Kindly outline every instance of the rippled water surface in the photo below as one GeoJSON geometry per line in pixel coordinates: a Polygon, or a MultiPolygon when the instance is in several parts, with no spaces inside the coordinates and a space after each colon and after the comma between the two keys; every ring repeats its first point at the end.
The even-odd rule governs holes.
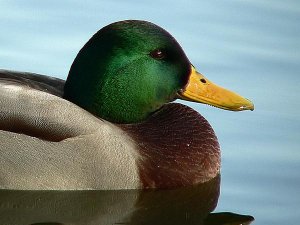
{"type": "MultiPolygon", "coordinates": [[[[221,85],[234,90],[255,102],[255,111],[237,113],[225,111],[198,104],[189,104],[207,118],[216,131],[222,150],[222,164],[220,194],[219,201],[214,213],[232,212],[236,214],[250,215],[255,218],[254,224],[298,224],[300,219],[300,106],[300,26],[300,1],[281,1],[277,0],[269,1],[250,0],[246,1],[200,1],[196,0],[186,1],[163,1],[153,0],[148,3],[141,1],[122,1],[118,0],[104,1],[47,1],[29,0],[25,1],[1,0],[0,5],[1,10],[0,19],[1,34],[0,39],[0,68],[46,74],[65,79],[72,61],[83,44],[100,28],[112,22],[127,19],[142,19],[154,22],[168,30],[179,42],[194,65],[208,78],[221,85]]],[[[74,206],[72,201],[80,198],[89,199],[83,194],[62,196],[56,193],[39,196],[40,193],[31,193],[1,192],[1,209],[6,209],[11,213],[21,215],[19,211],[10,211],[23,203],[13,203],[15,197],[22,196],[42,202],[51,199],[67,199],[65,204],[70,203],[70,209],[74,206]],[[7,203],[3,196],[11,196],[7,203]]],[[[118,193],[123,204],[117,209],[118,215],[127,215],[132,199],[147,199],[141,203],[140,211],[135,208],[131,218],[142,218],[149,199],[159,198],[148,195],[144,197],[139,194],[118,193]]],[[[82,220],[89,216],[95,217],[98,205],[83,203],[93,208],[86,215],[84,210],[67,211],[68,205],[52,210],[66,210],[65,216],[70,212],[70,216],[81,215],[82,220]]],[[[195,207],[179,208],[181,213],[188,212],[182,224],[200,224],[200,218],[190,219],[198,202],[192,202],[195,207]]],[[[170,194],[172,200],[165,201],[175,201],[180,194],[170,194]]],[[[54,214],[48,213],[47,223],[52,221],[54,214]]],[[[165,213],[170,213],[170,218],[176,214],[169,209],[165,213]]],[[[229,218],[239,222],[238,218],[230,214],[229,218]]],[[[114,223],[105,217],[108,224],[114,223]]],[[[43,222],[32,219],[32,223],[43,222]]],[[[111,200],[119,197],[107,197],[111,200]]],[[[30,210],[24,213],[30,215],[30,210]]],[[[132,224],[142,224],[140,221],[132,224]]],[[[36,206],[33,202],[32,209],[36,206]]]]}

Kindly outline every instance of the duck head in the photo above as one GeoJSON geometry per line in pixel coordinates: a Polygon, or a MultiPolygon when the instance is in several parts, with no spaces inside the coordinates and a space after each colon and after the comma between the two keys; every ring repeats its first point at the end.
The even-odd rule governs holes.
{"type": "Polygon", "coordinates": [[[221,108],[235,111],[248,109],[253,110],[254,106],[250,101],[230,91],[217,86],[207,79],[194,68],[178,43],[169,33],[160,27],[150,22],[134,20],[113,23],[101,29],[88,41],[80,51],[72,64],[64,89],[64,97],[92,113],[106,120],[117,123],[136,123],[144,120],[167,103],[173,101],[178,98],[212,105],[221,108]]]}

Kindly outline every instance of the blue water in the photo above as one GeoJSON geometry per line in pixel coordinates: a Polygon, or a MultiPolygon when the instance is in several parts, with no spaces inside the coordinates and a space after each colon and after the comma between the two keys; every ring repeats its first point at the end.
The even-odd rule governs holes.
{"type": "Polygon", "coordinates": [[[222,150],[222,166],[221,193],[215,213],[227,211],[255,216],[255,224],[296,224],[300,218],[300,103],[300,1],[292,0],[281,1],[277,0],[269,1],[254,0],[242,1],[235,0],[221,1],[201,1],[197,0],[187,1],[172,0],[162,1],[154,0],[150,2],[113,0],[109,1],[65,1],[53,0],[49,1],[29,0],[25,1],[1,0],[0,5],[1,10],[0,19],[1,34],[0,39],[0,68],[46,74],[65,79],[71,64],[78,51],[89,38],[100,28],[112,22],[127,19],[142,19],[151,21],[165,28],[177,39],[196,68],[212,81],[237,92],[252,100],[255,104],[255,111],[235,113],[193,103],[189,104],[207,118],[216,131],[222,150]]]}

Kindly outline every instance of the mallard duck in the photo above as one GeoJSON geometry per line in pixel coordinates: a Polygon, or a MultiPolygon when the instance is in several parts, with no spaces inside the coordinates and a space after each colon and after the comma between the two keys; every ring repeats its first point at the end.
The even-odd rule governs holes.
{"type": "Polygon", "coordinates": [[[173,188],[205,182],[216,176],[220,169],[220,153],[218,141],[212,127],[199,113],[187,106],[177,103],[170,103],[176,99],[182,99],[211,105],[224,109],[236,111],[253,110],[254,106],[249,100],[214,84],[195,69],[176,40],[165,30],[150,22],[134,20],[115,22],[102,28],[89,40],[79,52],[72,65],[66,81],[36,74],[16,72],[1,70],[0,79],[0,189],[127,189],[150,188],[173,188]]]}

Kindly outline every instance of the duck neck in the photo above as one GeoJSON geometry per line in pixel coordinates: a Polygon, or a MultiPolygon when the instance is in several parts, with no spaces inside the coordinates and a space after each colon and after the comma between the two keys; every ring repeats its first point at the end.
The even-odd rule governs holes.
{"type": "Polygon", "coordinates": [[[174,100],[174,97],[180,88],[181,83],[171,79],[153,75],[152,68],[152,64],[142,57],[130,60],[130,64],[126,64],[122,62],[121,57],[109,62],[95,63],[88,61],[88,65],[83,65],[83,63],[74,61],[65,85],[65,89],[64,97],[90,112],[102,118],[115,123],[135,123],[143,121],[153,113],[162,107],[166,103],[174,100]]]}

